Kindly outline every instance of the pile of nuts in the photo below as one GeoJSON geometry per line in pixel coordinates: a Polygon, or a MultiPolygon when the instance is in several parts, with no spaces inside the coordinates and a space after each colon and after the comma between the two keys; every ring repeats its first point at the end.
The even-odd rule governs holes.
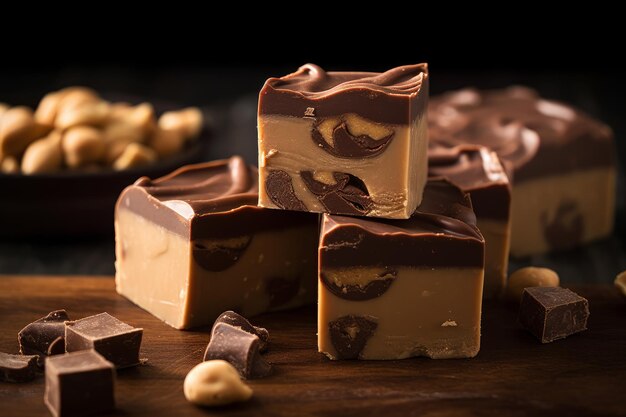
{"type": "Polygon", "coordinates": [[[82,87],[70,87],[44,96],[35,111],[23,106],[11,107],[0,103],[0,172],[9,173],[39,174],[67,170],[92,170],[110,167],[118,171],[153,162],[179,152],[186,143],[199,135],[203,126],[203,115],[197,107],[163,113],[157,120],[153,106],[147,102],[135,106],[125,103],[111,103],[104,100],[93,90],[82,87]]]}

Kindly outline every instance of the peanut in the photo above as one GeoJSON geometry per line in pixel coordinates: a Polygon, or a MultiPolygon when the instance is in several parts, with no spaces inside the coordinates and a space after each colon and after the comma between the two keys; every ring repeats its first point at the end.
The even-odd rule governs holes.
{"type": "Polygon", "coordinates": [[[187,400],[197,405],[206,406],[220,406],[249,400],[253,393],[252,389],[242,381],[236,369],[228,362],[221,360],[209,360],[201,363],[195,366],[186,376],[183,387],[185,396],[187,400]]]}
{"type": "Polygon", "coordinates": [[[178,130],[164,130],[157,126],[147,143],[155,150],[159,157],[163,158],[176,153],[183,147],[184,139],[178,130]]]}
{"type": "Polygon", "coordinates": [[[186,139],[196,138],[201,132],[203,125],[203,115],[200,109],[196,107],[190,107],[177,111],[171,111],[163,113],[159,119],[158,124],[161,129],[168,130],[177,130],[186,139]]]}
{"type": "Polygon", "coordinates": [[[11,156],[8,156],[1,159],[0,164],[0,172],[7,173],[14,173],[19,172],[19,164],[16,158],[15,158],[11,156]]]}
{"type": "Polygon", "coordinates": [[[102,126],[108,118],[109,114],[109,104],[103,101],[95,101],[86,103],[78,107],[72,107],[63,108],[57,115],[55,123],[56,127],[60,129],[67,129],[76,126],[82,125],[95,126],[102,126]]]}
{"type": "Polygon", "coordinates": [[[32,111],[28,108],[23,106],[9,108],[3,115],[0,124],[0,154],[7,156],[17,156],[23,152],[36,138],[36,134],[37,126],[34,120],[32,111]]]}
{"type": "Polygon", "coordinates": [[[63,156],[61,148],[61,133],[58,131],[52,131],[47,137],[37,140],[31,144],[26,150],[23,157],[21,167],[22,171],[26,174],[31,174],[53,172],[61,168],[63,160],[63,156]]]}
{"type": "Polygon", "coordinates": [[[114,170],[122,170],[146,164],[154,161],[158,158],[156,152],[152,149],[137,143],[132,143],[127,145],[122,154],[114,161],[113,166],[114,170]]]}
{"type": "Polygon", "coordinates": [[[554,271],[548,268],[532,267],[527,267],[516,270],[509,278],[506,293],[510,301],[520,302],[524,288],[541,286],[542,287],[558,287],[560,282],[558,274],[554,271]]]}
{"type": "Polygon", "coordinates": [[[71,128],[65,132],[62,142],[62,146],[65,157],[66,164],[72,168],[85,166],[99,161],[103,155],[105,150],[105,143],[102,135],[100,131],[94,128],[85,126],[77,126],[71,128]]]}
{"type": "Polygon", "coordinates": [[[620,291],[622,295],[626,297],[626,270],[618,274],[614,282],[616,288],[620,291]]]}

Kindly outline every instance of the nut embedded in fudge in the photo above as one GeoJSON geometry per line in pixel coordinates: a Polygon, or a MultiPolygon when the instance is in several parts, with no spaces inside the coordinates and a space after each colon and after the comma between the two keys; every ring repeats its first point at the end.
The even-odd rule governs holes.
{"type": "Polygon", "coordinates": [[[608,126],[564,104],[540,98],[535,91],[520,87],[514,87],[503,90],[481,91],[466,89],[431,98],[429,113],[429,140],[438,146],[453,147],[460,144],[475,144],[487,146],[498,154],[511,176],[512,184],[512,209],[511,254],[518,257],[554,250],[567,249],[608,235],[612,232],[615,200],[616,163],[612,131],[608,126]]]}
{"type": "Polygon", "coordinates": [[[256,168],[249,166],[238,156],[229,159],[183,167],[164,177],[154,180],[144,177],[123,191],[118,201],[115,217],[116,237],[116,283],[118,292],[175,328],[183,329],[211,324],[224,310],[234,310],[249,316],[272,310],[295,307],[315,302],[316,292],[316,252],[318,231],[318,217],[309,213],[287,212],[258,207],[258,174],[256,168]]]}
{"type": "Polygon", "coordinates": [[[306,64],[296,72],[280,78],[269,78],[260,92],[258,113],[259,145],[259,205],[270,208],[389,218],[408,218],[420,202],[427,175],[427,138],[426,115],[428,99],[428,72],[426,64],[409,65],[395,68],[383,73],[349,72],[326,72],[316,65],[306,64]]]}
{"type": "Polygon", "coordinates": [[[51,413],[56,417],[88,416],[112,411],[115,407],[114,393],[115,369],[112,363],[92,349],[84,351],[76,352],[53,356],[46,359],[46,381],[44,397],[44,401],[51,413]]]}
{"type": "Polygon", "coordinates": [[[461,145],[450,149],[432,144],[429,148],[429,176],[446,178],[471,196],[472,206],[477,218],[477,224],[485,240],[485,280],[483,293],[486,298],[492,298],[501,294],[505,286],[507,273],[509,252],[511,220],[510,216],[511,198],[511,188],[509,180],[497,155],[488,148],[470,145],[461,145]]]}
{"type": "Polygon", "coordinates": [[[446,180],[429,180],[425,188],[423,201],[410,219],[401,220],[360,218],[323,214],[319,250],[318,349],[332,359],[400,359],[415,356],[425,356],[433,358],[462,358],[476,356],[480,346],[480,324],[484,267],[484,240],[477,227],[469,196],[446,180]]]}

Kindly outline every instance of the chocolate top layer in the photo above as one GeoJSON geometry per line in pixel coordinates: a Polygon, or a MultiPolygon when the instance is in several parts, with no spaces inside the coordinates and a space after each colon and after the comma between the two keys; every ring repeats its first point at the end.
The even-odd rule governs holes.
{"type": "Polygon", "coordinates": [[[462,145],[452,148],[432,146],[429,150],[429,177],[444,177],[466,192],[470,193],[475,214],[479,218],[508,219],[510,211],[510,184],[506,173],[496,153],[485,147],[470,145],[462,145]]]}
{"type": "Polygon", "coordinates": [[[428,94],[428,64],[409,65],[397,67],[382,73],[366,72],[327,72],[313,64],[306,64],[293,73],[279,78],[271,78],[266,81],[260,93],[259,102],[259,114],[277,114],[301,117],[323,118],[348,113],[355,113],[374,121],[396,124],[408,124],[418,115],[425,111],[428,94]]]}
{"type": "Polygon", "coordinates": [[[323,218],[320,251],[320,265],[327,267],[368,266],[391,267],[400,265],[418,267],[441,267],[460,266],[483,267],[484,240],[476,226],[476,220],[469,196],[446,180],[440,179],[430,179],[425,188],[422,202],[411,218],[404,220],[360,218],[324,214],[323,218]]]}
{"type": "Polygon", "coordinates": [[[543,99],[533,90],[521,87],[511,87],[507,89],[480,91],[473,89],[465,89],[445,94],[431,99],[429,113],[429,132],[431,142],[441,146],[452,147],[461,144],[475,144],[487,146],[496,152],[509,169],[514,170],[513,181],[519,182],[536,177],[601,166],[614,165],[613,133],[609,127],[579,111],[560,103],[543,99]]]}
{"type": "Polygon", "coordinates": [[[255,167],[247,165],[241,157],[235,156],[230,159],[185,166],[163,177],[153,180],[143,176],[123,191],[117,203],[117,209],[128,209],[182,236],[192,238],[200,237],[204,238],[211,237],[219,238],[248,235],[260,230],[286,227],[299,223],[311,221],[310,213],[277,212],[279,211],[258,207],[258,172],[255,167]]]}

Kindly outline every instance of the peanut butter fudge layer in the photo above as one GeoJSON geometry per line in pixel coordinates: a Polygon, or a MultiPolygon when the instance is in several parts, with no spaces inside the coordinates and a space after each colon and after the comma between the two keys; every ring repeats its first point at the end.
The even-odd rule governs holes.
{"type": "Polygon", "coordinates": [[[469,196],[446,180],[430,180],[426,186],[422,203],[409,219],[401,220],[360,218],[325,214],[322,221],[319,249],[318,349],[332,359],[400,359],[415,356],[425,356],[433,358],[454,358],[473,357],[478,353],[480,345],[480,326],[484,265],[484,240],[477,227],[469,196]]]}
{"type": "Polygon", "coordinates": [[[294,210],[392,218],[408,218],[420,202],[427,175],[427,127],[428,73],[426,64],[410,65],[395,68],[383,73],[355,72],[326,72],[316,65],[308,64],[283,78],[269,78],[260,92],[258,113],[260,185],[259,206],[294,210]]]}
{"type": "Polygon", "coordinates": [[[117,203],[115,218],[116,238],[116,279],[117,291],[175,328],[187,328],[210,324],[225,310],[234,310],[248,316],[271,310],[294,307],[315,301],[315,273],[318,218],[312,214],[264,209],[256,206],[258,195],[257,169],[248,165],[238,156],[229,159],[183,167],[164,177],[154,180],[144,177],[123,191],[117,203]]]}
{"type": "Polygon", "coordinates": [[[473,208],[477,218],[477,224],[485,240],[485,280],[483,293],[485,297],[490,298],[499,295],[505,287],[507,274],[510,239],[511,220],[510,216],[511,198],[511,188],[508,178],[496,153],[484,147],[469,145],[462,145],[452,148],[432,146],[429,149],[429,176],[434,177],[443,177],[449,180],[465,192],[470,194],[473,208]]]}
{"type": "Polygon", "coordinates": [[[554,250],[569,248],[609,235],[613,229],[616,165],[612,132],[609,127],[577,110],[560,103],[540,98],[535,91],[520,87],[513,87],[504,90],[482,91],[466,89],[432,98],[429,116],[429,132],[432,143],[441,146],[453,147],[460,144],[477,144],[489,147],[499,155],[509,173],[513,183],[511,253],[517,257],[554,250]]]}

